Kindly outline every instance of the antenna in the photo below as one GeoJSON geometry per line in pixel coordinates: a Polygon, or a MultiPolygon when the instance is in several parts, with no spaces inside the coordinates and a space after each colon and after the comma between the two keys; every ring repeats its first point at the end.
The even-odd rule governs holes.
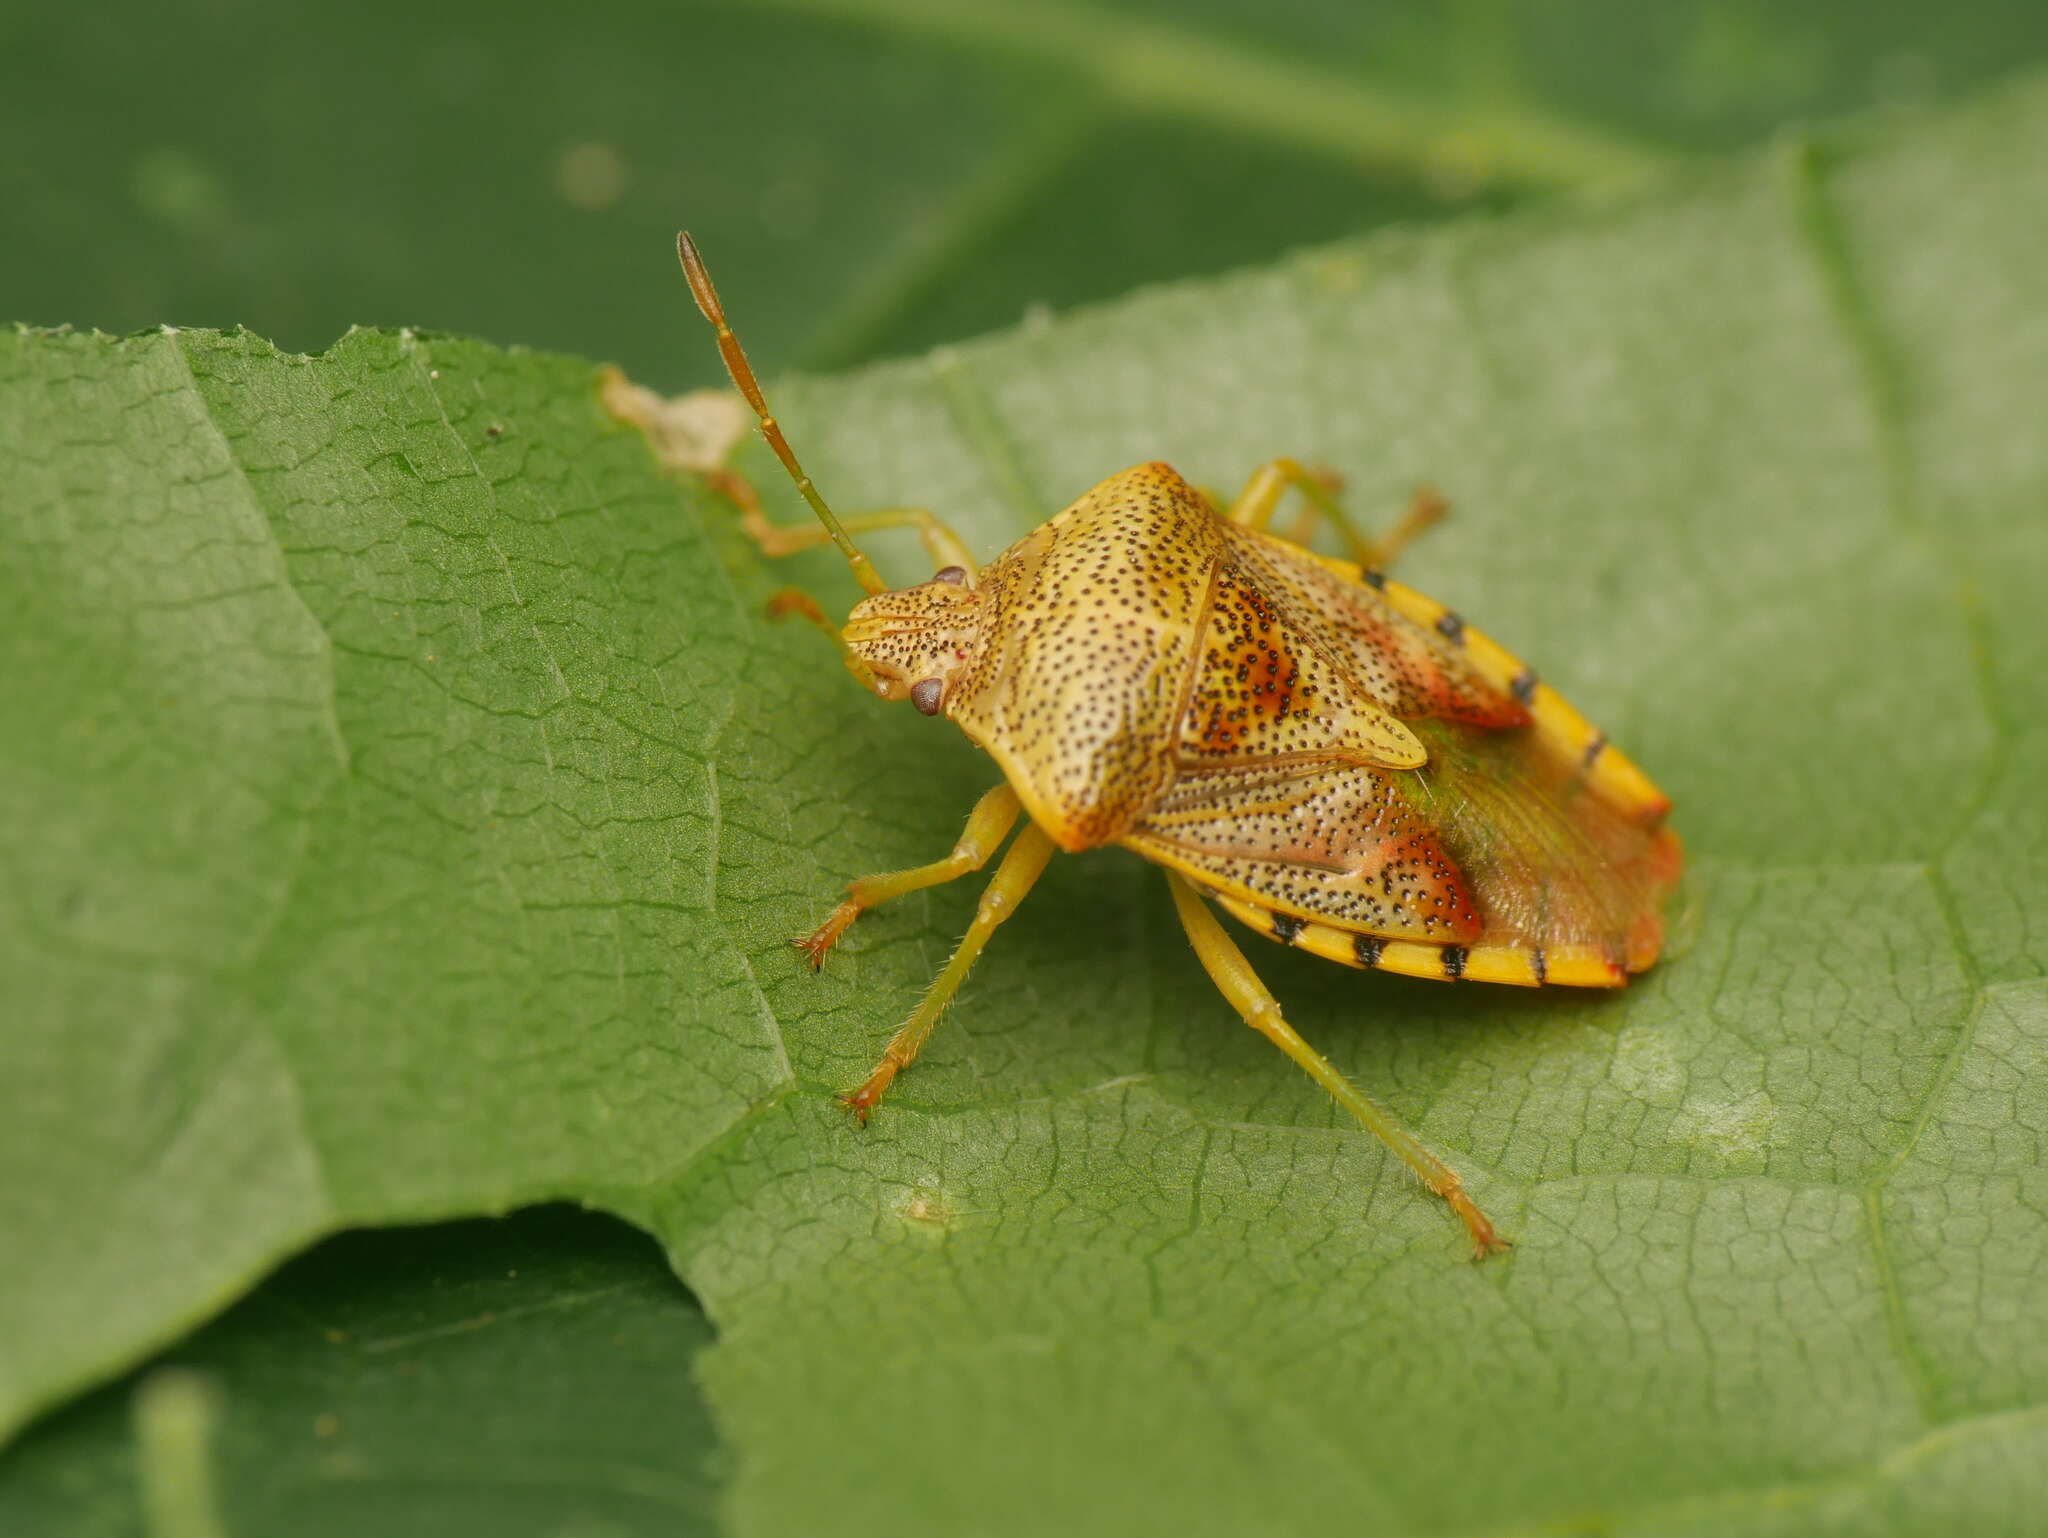
{"type": "Polygon", "coordinates": [[[853,574],[868,594],[883,592],[886,586],[866,555],[856,547],[796,459],[767,403],[741,344],[727,322],[718,295],[693,240],[687,232],[677,234],[677,252],[698,309],[715,330],[722,359],[733,382],[758,415],[762,434],[853,570],[853,574]]]}

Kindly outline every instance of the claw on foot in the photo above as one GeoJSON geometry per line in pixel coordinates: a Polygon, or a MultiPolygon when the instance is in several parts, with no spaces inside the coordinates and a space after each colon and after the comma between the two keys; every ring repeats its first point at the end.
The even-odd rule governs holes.
{"type": "Polygon", "coordinates": [[[839,1103],[851,1113],[858,1124],[865,1126],[874,1107],[885,1092],[895,1075],[896,1070],[894,1064],[884,1061],[862,1085],[837,1097],[839,1103]]]}
{"type": "Polygon", "coordinates": [[[825,921],[811,934],[793,939],[792,944],[803,953],[811,969],[815,972],[821,969],[828,953],[862,910],[857,903],[849,900],[842,902],[825,921]]]}
{"type": "Polygon", "coordinates": [[[1385,542],[1390,556],[1450,513],[1450,504],[1447,498],[1433,486],[1423,485],[1417,488],[1409,506],[1385,542]]]}
{"type": "Polygon", "coordinates": [[[886,1055],[861,1085],[837,1097],[840,1103],[847,1108],[861,1125],[865,1125],[871,1112],[895,1078],[901,1066],[893,1055],[886,1055]]]}
{"type": "Polygon", "coordinates": [[[1476,1262],[1483,1261],[1490,1255],[1496,1253],[1503,1253],[1513,1248],[1513,1242],[1490,1231],[1483,1235],[1475,1235],[1472,1259],[1476,1262]]]}
{"type": "Polygon", "coordinates": [[[1466,1225],[1473,1242],[1473,1258],[1475,1262],[1484,1260],[1488,1255],[1512,1249],[1512,1242],[1497,1233],[1490,1222],[1460,1187],[1455,1187],[1440,1193],[1466,1225]]]}

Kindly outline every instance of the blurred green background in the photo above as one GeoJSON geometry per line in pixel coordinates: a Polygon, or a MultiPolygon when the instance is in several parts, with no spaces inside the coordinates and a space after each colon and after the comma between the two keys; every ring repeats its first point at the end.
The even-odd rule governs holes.
{"type": "Polygon", "coordinates": [[[106,329],[243,324],[294,350],[319,351],[351,325],[413,325],[610,359],[658,385],[711,381],[714,364],[685,319],[669,238],[682,223],[698,233],[767,370],[829,368],[917,349],[1163,279],[1219,270],[1362,228],[1638,180],[1684,158],[1754,143],[1790,122],[1952,95],[2048,54],[2048,7],[2026,0],[1934,7],[1809,0],[1643,5],[1627,0],[1136,3],[1132,0],[803,0],[564,7],[507,0],[305,6],[262,1],[12,8],[0,25],[1,317],[106,329]]]}

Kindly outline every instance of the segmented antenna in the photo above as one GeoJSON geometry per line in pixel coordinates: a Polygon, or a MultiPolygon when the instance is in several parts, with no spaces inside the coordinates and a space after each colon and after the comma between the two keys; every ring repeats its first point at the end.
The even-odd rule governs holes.
{"type": "Polygon", "coordinates": [[[855,546],[796,459],[767,403],[741,344],[727,322],[717,293],[690,234],[682,231],[677,238],[678,255],[698,309],[715,330],[721,355],[730,377],[759,417],[762,434],[853,570],[853,574],[867,593],[883,592],[886,586],[866,555],[855,546]]]}

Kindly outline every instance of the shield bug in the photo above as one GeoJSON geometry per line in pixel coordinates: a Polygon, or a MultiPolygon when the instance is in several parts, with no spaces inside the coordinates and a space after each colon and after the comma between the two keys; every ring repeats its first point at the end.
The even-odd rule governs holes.
{"type": "Polygon", "coordinates": [[[877,695],[950,720],[994,759],[1004,777],[978,801],[951,853],[925,866],[862,878],[801,947],[815,968],[864,910],[982,868],[1022,820],[960,944],[865,1081],[841,1099],[863,1121],[919,1050],[995,929],[1017,908],[1054,853],[1117,844],[1160,866],[1195,953],[1227,1001],[1415,1172],[1464,1221],[1479,1256],[1504,1245],[1453,1170],[1299,1037],[1209,904],[1271,940],[1353,967],[1452,981],[1613,988],[1654,963],[1663,942],[1661,910],[1682,863],[1664,795],[1530,668],[1446,607],[1384,575],[1399,547],[1443,507],[1425,496],[1386,539],[1365,537],[1318,478],[1284,458],[1258,468],[1236,500],[1221,507],[1162,462],[1114,474],[984,566],[927,510],[900,509],[839,520],[800,467],[767,403],[689,236],[677,244],[692,293],[763,435],[819,520],[816,529],[772,525],[746,481],[721,468],[711,472],[767,555],[834,542],[868,594],[837,628],[809,596],[787,589],[773,607],[802,614],[832,637],[857,680],[877,695]],[[889,590],[850,533],[915,526],[937,570],[926,582],[889,590]],[[1339,528],[1353,559],[1328,558],[1266,527],[1290,489],[1339,528]]]}

